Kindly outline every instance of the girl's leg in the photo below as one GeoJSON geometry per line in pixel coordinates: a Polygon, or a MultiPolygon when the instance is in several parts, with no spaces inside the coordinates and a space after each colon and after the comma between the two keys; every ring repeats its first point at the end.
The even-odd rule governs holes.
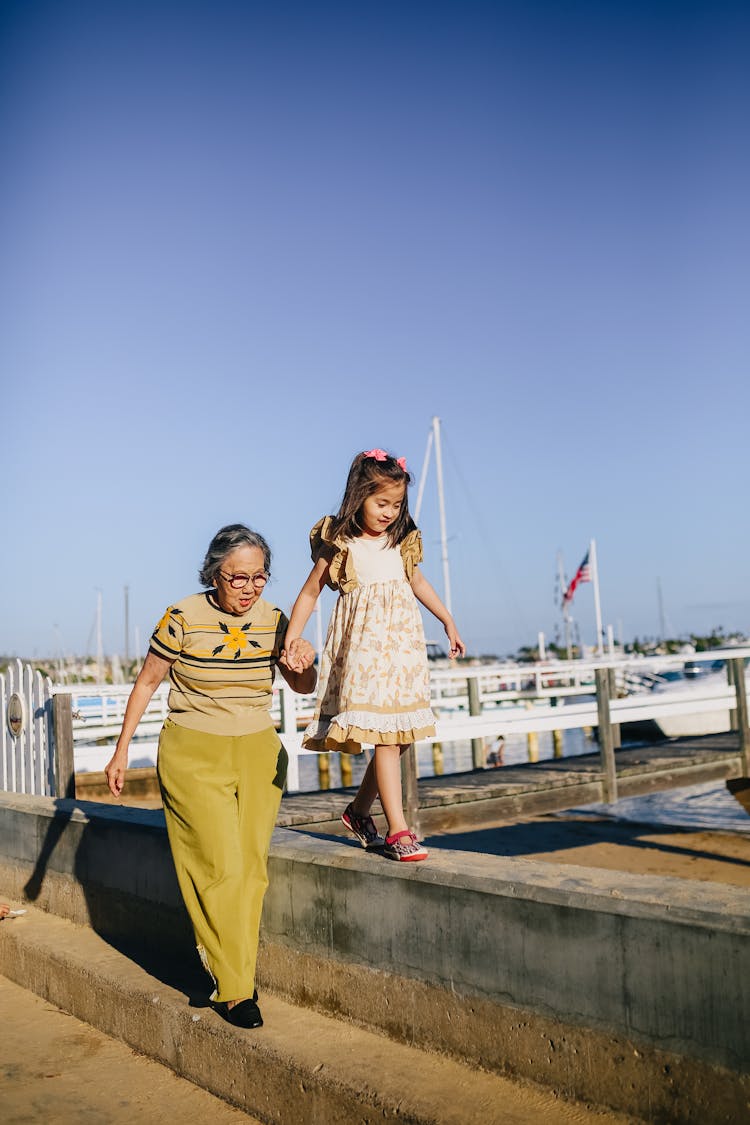
{"type": "MultiPolygon", "coordinates": [[[[357,816],[366,817],[370,815],[372,807],[379,793],[379,787],[376,772],[376,757],[375,752],[369,761],[357,792],[351,804],[352,810],[357,816]]],[[[406,751],[407,746],[383,746],[384,750],[399,751],[399,758],[406,751]]],[[[400,762],[399,764],[399,783],[398,804],[402,804],[400,789],[400,762]]],[[[385,813],[385,806],[382,807],[385,813]]]]}
{"type": "Polygon", "coordinates": [[[375,774],[374,753],[367,766],[356,795],[352,802],[352,808],[356,815],[363,817],[369,816],[374,802],[378,794],[377,781],[375,774]]]}
{"type": "Polygon", "coordinates": [[[403,811],[400,758],[406,747],[395,745],[378,745],[375,749],[371,764],[382,808],[388,824],[388,834],[392,835],[397,832],[407,829],[403,811]]]}

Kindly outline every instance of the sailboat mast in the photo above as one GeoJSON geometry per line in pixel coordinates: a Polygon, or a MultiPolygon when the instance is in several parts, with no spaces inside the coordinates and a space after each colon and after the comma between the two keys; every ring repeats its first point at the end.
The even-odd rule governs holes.
{"type": "Polygon", "coordinates": [[[125,643],[124,658],[126,666],[129,662],[129,586],[125,584],[124,589],[124,639],[125,643]]]}
{"type": "Polygon", "coordinates": [[[660,640],[664,641],[667,635],[666,620],[662,590],[661,580],[658,576],[656,580],[657,586],[657,594],[659,618],[660,636],[660,640]]]}
{"type": "Polygon", "coordinates": [[[96,627],[97,672],[97,681],[101,683],[104,678],[104,663],[103,648],[102,625],[102,594],[101,590],[97,590],[96,627]]]}
{"type": "Polygon", "coordinates": [[[434,438],[439,508],[441,535],[441,550],[444,586],[444,600],[449,613],[452,613],[452,606],[449,569],[443,480],[442,465],[442,456],[440,438],[440,420],[436,415],[432,421],[434,438]]]}

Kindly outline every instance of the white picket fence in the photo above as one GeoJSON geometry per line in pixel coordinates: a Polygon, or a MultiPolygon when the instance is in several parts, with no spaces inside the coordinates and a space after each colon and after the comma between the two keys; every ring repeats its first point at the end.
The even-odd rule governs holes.
{"type": "Polygon", "coordinates": [[[56,795],[54,740],[52,717],[52,703],[53,689],[51,681],[29,665],[14,659],[0,678],[0,790],[37,795],[56,795]],[[20,729],[16,734],[12,728],[16,719],[20,719],[20,729]]]}

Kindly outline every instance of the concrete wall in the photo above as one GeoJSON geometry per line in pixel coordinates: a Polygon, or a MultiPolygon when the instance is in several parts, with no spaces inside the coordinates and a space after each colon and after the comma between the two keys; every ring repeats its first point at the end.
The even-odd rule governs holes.
{"type": "MultiPolygon", "coordinates": [[[[398,1038],[462,1057],[487,1068],[521,1075],[570,1093],[656,1120],[730,1120],[750,1094],[750,893],[731,887],[456,852],[433,852],[428,864],[399,866],[344,843],[280,829],[274,835],[263,924],[260,983],[305,1004],[347,1016],[398,1038]]],[[[21,898],[24,892],[44,908],[95,928],[118,944],[134,943],[187,958],[192,944],[169,856],[161,812],[108,807],[92,803],[0,795],[0,890],[21,898]]]]}

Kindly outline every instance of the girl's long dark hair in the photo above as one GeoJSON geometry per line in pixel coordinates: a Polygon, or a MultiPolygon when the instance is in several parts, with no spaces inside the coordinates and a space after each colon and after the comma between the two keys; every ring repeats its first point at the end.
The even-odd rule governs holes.
{"type": "MultiPolygon", "coordinates": [[[[410,473],[401,467],[395,458],[388,454],[383,461],[361,453],[354,458],[350,468],[343,498],[331,530],[334,537],[351,538],[359,537],[363,530],[359,520],[359,513],[365,500],[385,484],[403,482],[407,488],[413,482],[410,473]]],[[[405,488],[404,498],[398,517],[387,530],[389,546],[397,546],[416,526],[409,513],[407,492],[405,488]]]]}

